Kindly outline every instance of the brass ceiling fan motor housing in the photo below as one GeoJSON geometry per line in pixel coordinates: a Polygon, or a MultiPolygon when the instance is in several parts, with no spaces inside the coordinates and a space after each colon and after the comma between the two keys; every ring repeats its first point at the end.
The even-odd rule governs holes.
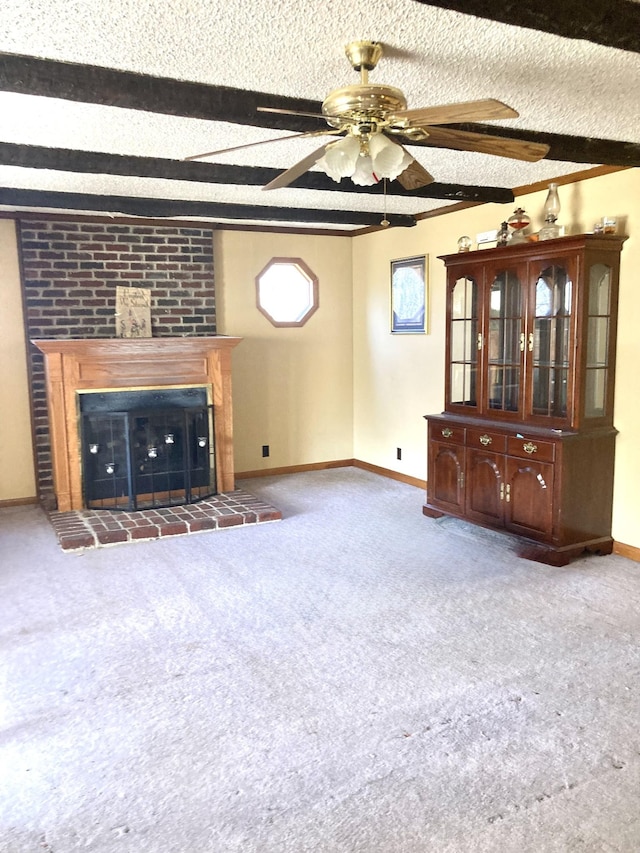
{"type": "Polygon", "coordinates": [[[385,121],[386,117],[398,111],[406,109],[407,102],[403,94],[399,89],[388,86],[364,85],[352,85],[335,90],[328,95],[322,106],[322,111],[331,126],[340,127],[346,121],[359,121],[363,119],[372,119],[382,125],[385,121]]]}
{"type": "Polygon", "coordinates": [[[382,127],[387,124],[387,117],[398,111],[406,109],[407,103],[403,93],[399,89],[389,86],[368,84],[368,71],[374,69],[384,52],[381,43],[368,41],[356,41],[347,45],[345,49],[346,54],[354,70],[359,71],[361,76],[360,84],[348,86],[332,91],[323,102],[322,111],[329,125],[336,127],[343,127],[345,122],[357,124],[370,122],[382,127]]]}

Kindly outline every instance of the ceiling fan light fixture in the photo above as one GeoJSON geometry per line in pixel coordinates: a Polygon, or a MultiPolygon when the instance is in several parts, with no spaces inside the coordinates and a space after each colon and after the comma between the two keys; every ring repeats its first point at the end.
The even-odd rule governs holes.
{"type": "Polygon", "coordinates": [[[401,146],[391,141],[381,131],[370,135],[363,148],[363,140],[350,134],[338,141],[327,146],[324,154],[315,164],[337,183],[344,177],[351,178],[354,184],[361,186],[370,186],[385,178],[394,181],[415,159],[401,146]]]}

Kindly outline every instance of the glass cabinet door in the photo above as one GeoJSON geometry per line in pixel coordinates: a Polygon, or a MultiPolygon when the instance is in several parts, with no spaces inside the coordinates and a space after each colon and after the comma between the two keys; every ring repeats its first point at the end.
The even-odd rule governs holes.
{"type": "Polygon", "coordinates": [[[502,270],[497,272],[490,286],[489,295],[487,339],[487,375],[486,408],[492,411],[517,412],[520,408],[522,361],[522,353],[524,346],[523,309],[523,292],[522,283],[516,271],[512,270],[502,270]]]}
{"type": "Polygon", "coordinates": [[[454,282],[451,293],[449,354],[450,360],[449,392],[450,402],[453,406],[477,407],[479,387],[478,357],[479,311],[479,285],[473,278],[465,276],[458,279],[454,282]]]}
{"type": "Polygon", "coordinates": [[[601,263],[592,265],[589,272],[586,362],[585,391],[585,418],[602,418],[607,416],[607,402],[609,363],[609,345],[611,314],[611,267],[601,263]]]}
{"type": "Polygon", "coordinates": [[[563,266],[552,264],[540,270],[534,283],[532,321],[527,344],[531,363],[531,415],[563,419],[568,417],[568,407],[573,299],[572,280],[568,269],[563,266]]]}

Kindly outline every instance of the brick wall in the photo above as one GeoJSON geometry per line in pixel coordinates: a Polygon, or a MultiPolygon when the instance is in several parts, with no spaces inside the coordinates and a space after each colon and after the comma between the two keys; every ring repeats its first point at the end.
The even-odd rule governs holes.
{"type": "MultiPolygon", "coordinates": [[[[151,324],[153,337],[200,336],[216,334],[213,255],[213,231],[205,228],[70,221],[23,219],[19,224],[19,245],[22,262],[27,338],[112,338],[116,336],[115,313],[116,285],[142,286],[151,289],[151,324]]],[[[31,344],[30,362],[38,492],[46,509],[55,508],[50,444],[42,354],[31,344]]]]}

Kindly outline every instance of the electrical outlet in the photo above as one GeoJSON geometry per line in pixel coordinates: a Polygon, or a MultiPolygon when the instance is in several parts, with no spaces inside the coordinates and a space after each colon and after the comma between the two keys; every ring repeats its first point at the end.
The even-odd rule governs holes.
{"type": "Polygon", "coordinates": [[[270,453],[270,450],[269,445],[263,445],[262,448],[262,458],[269,457],[270,453]]]}
{"type": "Polygon", "coordinates": [[[400,447],[398,447],[397,450],[397,460],[401,460],[402,458],[402,451],[400,447]]]}

